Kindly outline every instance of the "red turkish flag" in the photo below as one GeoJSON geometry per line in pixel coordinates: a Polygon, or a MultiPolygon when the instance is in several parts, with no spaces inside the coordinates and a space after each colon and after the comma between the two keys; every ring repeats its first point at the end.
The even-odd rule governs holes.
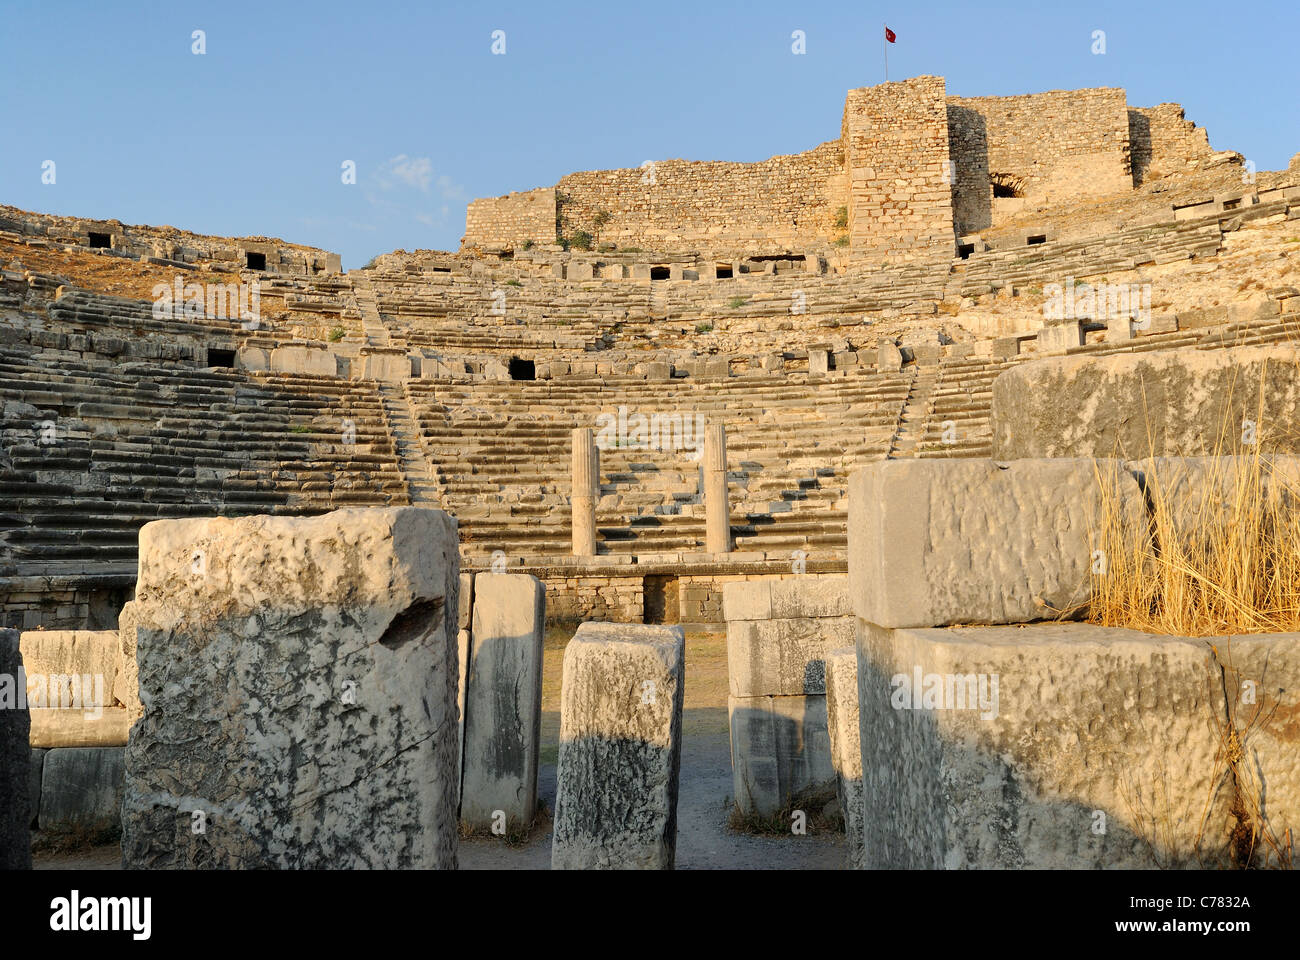
{"type": "Polygon", "coordinates": [[[886,26],[885,29],[885,36],[886,40],[890,43],[896,43],[896,33],[886,26]]]}

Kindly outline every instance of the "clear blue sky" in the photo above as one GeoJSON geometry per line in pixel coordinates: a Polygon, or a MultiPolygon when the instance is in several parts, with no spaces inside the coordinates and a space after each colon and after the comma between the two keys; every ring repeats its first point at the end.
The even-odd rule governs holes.
{"type": "Polygon", "coordinates": [[[394,248],[456,249],[468,199],[552,184],[569,171],[629,166],[670,157],[748,161],[804,150],[838,136],[844,92],[882,81],[882,21],[899,35],[889,52],[891,79],[939,73],[954,96],[1003,95],[1105,85],[1126,87],[1131,106],[1179,101],[1217,149],[1239,149],[1262,170],[1281,169],[1300,147],[1300,106],[1296,77],[1300,15],[1297,0],[1268,0],[1238,7],[1198,0],[1169,4],[938,2],[886,5],[867,3],[501,3],[466,5],[318,0],[312,3],[74,2],[6,0],[0,22],[0,69],[6,101],[0,168],[0,202],[45,212],[181,227],[205,234],[275,236],[340,252],[347,268],[394,248]],[[41,163],[56,161],[56,184],[41,184],[41,163]],[[340,182],[344,160],[356,161],[357,184],[340,182]],[[506,55],[493,55],[491,33],[506,31],[506,55]],[[1091,53],[1093,30],[1106,31],[1106,54],[1091,53]],[[806,55],[790,52],[795,29],[806,32],[806,55]],[[206,32],[206,54],[193,55],[191,34],[206,32]]]}

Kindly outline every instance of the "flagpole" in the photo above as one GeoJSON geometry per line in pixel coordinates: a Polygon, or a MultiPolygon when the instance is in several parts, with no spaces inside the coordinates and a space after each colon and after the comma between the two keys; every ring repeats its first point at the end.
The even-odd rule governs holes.
{"type": "Polygon", "coordinates": [[[887,36],[885,32],[888,29],[886,24],[882,23],[882,50],[884,54],[885,74],[885,82],[888,83],[888,69],[887,36]]]}

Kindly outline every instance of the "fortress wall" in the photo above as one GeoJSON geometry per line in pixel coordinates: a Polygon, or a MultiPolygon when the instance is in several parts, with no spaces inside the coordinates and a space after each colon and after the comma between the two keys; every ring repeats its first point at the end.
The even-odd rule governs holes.
{"type": "Polygon", "coordinates": [[[952,191],[946,164],[949,159],[949,136],[944,79],[924,75],[910,80],[851,90],[846,97],[842,133],[846,149],[849,186],[849,228],[854,259],[895,261],[913,259],[944,246],[950,256],[953,242],[952,191]]]}
{"type": "Polygon", "coordinates": [[[844,230],[835,228],[836,211],[846,204],[841,142],[833,140],[805,153],[773,157],[757,163],[697,162],[675,159],[656,161],[638,168],[573,173],[561,179],[555,187],[565,234],[570,237],[580,230],[592,233],[596,242],[670,250],[677,249],[729,250],[757,254],[797,252],[830,244],[844,230]],[[609,214],[608,222],[597,228],[596,217],[601,210],[609,214]]]}
{"type": "Polygon", "coordinates": [[[957,167],[959,233],[994,225],[1002,214],[1018,212],[1020,206],[1049,204],[1132,190],[1133,182],[1130,164],[1130,121],[1124,90],[1117,88],[1098,88],[1007,97],[947,98],[952,157],[957,167]],[[984,168],[990,177],[1001,175],[1020,179],[1023,204],[999,204],[989,200],[987,224],[979,200],[978,184],[984,168]]]}
{"type": "Polygon", "coordinates": [[[516,246],[528,241],[537,244],[553,244],[556,239],[556,188],[541,188],[529,191],[511,193],[500,197],[475,200],[468,205],[466,216],[466,233],[462,245],[516,246]]]}
{"type": "Polygon", "coordinates": [[[1176,103],[1164,103],[1148,108],[1130,108],[1128,112],[1134,185],[1140,185],[1146,178],[1163,176],[1181,169],[1190,161],[1213,153],[1207,131],[1185,118],[1184,109],[1176,103]]]}

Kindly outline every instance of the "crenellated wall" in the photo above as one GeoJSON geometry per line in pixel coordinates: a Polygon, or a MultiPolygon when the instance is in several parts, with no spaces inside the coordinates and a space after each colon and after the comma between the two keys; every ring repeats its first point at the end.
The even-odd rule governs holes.
{"type": "Polygon", "coordinates": [[[947,98],[949,146],[955,169],[958,233],[967,233],[993,225],[1026,206],[1041,206],[1132,190],[1129,111],[1122,88],[1097,88],[1006,97],[947,98]],[[1008,185],[1016,195],[994,199],[991,187],[998,180],[1008,185]],[[982,182],[991,184],[987,194],[981,190],[982,182]]]}
{"type": "Polygon", "coordinates": [[[1185,119],[1184,109],[1176,103],[1166,103],[1147,108],[1129,108],[1128,113],[1134,186],[1140,186],[1146,179],[1167,175],[1186,167],[1190,161],[1213,154],[1206,130],[1185,119]]]}
{"type": "Polygon", "coordinates": [[[475,201],[469,206],[463,247],[497,249],[580,240],[578,248],[766,256],[843,248],[850,263],[893,263],[951,256],[955,237],[1000,225],[1024,211],[1130,191],[1145,178],[1170,172],[1211,152],[1205,132],[1184,119],[1176,103],[1129,110],[1121,88],[1098,88],[1004,97],[948,97],[943,77],[923,76],[847,92],[840,138],[803,153],[773,157],[757,163],[654,161],[635,168],[579,172],[563,177],[555,187],[475,201]]]}

